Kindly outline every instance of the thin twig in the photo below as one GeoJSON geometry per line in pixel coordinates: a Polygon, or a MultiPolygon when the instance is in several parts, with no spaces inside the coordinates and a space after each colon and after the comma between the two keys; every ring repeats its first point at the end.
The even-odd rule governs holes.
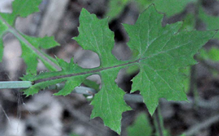
{"type": "Polygon", "coordinates": [[[214,115],[216,116],[213,116],[206,120],[197,124],[196,124],[189,129],[185,132],[184,132],[187,136],[191,136],[199,132],[203,129],[205,129],[209,127],[213,124],[217,122],[219,122],[219,115],[214,115]]]}

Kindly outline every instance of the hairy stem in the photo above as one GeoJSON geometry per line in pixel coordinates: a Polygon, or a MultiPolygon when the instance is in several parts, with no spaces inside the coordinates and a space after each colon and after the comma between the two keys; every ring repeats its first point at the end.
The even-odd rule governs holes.
{"type": "MultiPolygon", "coordinates": [[[[93,74],[106,70],[113,69],[119,67],[128,66],[132,64],[137,63],[141,60],[143,60],[141,59],[140,59],[133,61],[124,63],[122,64],[109,67],[101,68],[97,69],[99,68],[96,68],[92,70],[84,72],[78,73],[68,74],[64,75],[54,76],[46,78],[40,79],[35,80],[34,83],[35,84],[47,81],[59,79],[64,78],[68,78],[70,77],[84,75],[89,74],[93,74]]],[[[142,59],[146,59],[147,58],[145,58],[142,59]]]]}

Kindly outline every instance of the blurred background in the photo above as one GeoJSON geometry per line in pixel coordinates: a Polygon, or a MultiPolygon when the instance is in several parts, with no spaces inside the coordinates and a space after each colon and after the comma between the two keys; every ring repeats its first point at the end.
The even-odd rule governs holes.
{"type": "MultiPolygon", "coordinates": [[[[186,0],[182,1],[178,0],[173,1],[162,2],[162,0],[43,0],[39,6],[40,12],[32,14],[25,18],[18,17],[16,21],[16,29],[25,34],[31,36],[41,37],[48,36],[54,36],[56,40],[61,46],[44,51],[52,57],[56,56],[63,59],[68,62],[73,56],[76,63],[84,68],[91,68],[99,66],[99,58],[97,54],[93,52],[83,50],[72,38],[78,36],[79,17],[81,9],[85,8],[91,13],[95,13],[99,19],[108,17],[110,29],[115,33],[115,46],[112,52],[119,60],[126,60],[130,58],[132,54],[126,43],[128,42],[128,37],[121,23],[134,24],[138,17],[138,15],[153,2],[159,12],[164,13],[163,26],[180,21],[185,21],[181,30],[191,31],[192,30],[217,30],[219,27],[219,1],[215,0],[186,0]]],[[[171,102],[161,99],[158,113],[156,114],[160,121],[156,121],[156,117],[151,117],[148,113],[146,106],[137,100],[130,100],[126,103],[131,106],[133,110],[123,113],[122,126],[122,136],[159,136],[156,130],[160,125],[165,136],[177,136],[183,134],[190,136],[219,136],[219,35],[217,33],[200,51],[195,57],[199,64],[179,70],[187,77],[184,82],[185,87],[190,103],[184,102],[171,102]]],[[[104,126],[101,118],[89,119],[92,109],[89,99],[82,95],[73,93],[65,97],[61,96],[52,96],[58,90],[44,90],[33,96],[26,97],[19,89],[5,89],[0,91],[0,136],[118,136],[115,132],[104,126]]],[[[22,52],[19,41],[11,34],[4,35],[4,52],[3,60],[0,64],[0,81],[18,81],[25,73],[26,66],[21,56],[22,52]]],[[[130,81],[137,73],[137,71],[128,72],[121,70],[116,81],[119,86],[126,92],[130,92],[132,82],[130,81]]],[[[11,6],[13,0],[0,0],[0,12],[5,13],[11,13],[13,9],[11,6]]],[[[48,71],[40,60],[37,67],[38,73],[48,71]]],[[[97,84],[101,84],[101,79],[97,74],[88,78],[97,84]]]]}

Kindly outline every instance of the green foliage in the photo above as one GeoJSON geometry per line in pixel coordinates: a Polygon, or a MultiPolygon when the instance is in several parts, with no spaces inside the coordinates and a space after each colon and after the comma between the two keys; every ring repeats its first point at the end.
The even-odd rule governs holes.
{"type": "Polygon", "coordinates": [[[186,95],[184,92],[182,82],[183,76],[179,75],[178,68],[188,66],[196,63],[192,56],[198,51],[204,43],[205,43],[213,36],[214,32],[200,32],[196,31],[188,32],[178,32],[180,27],[181,27],[181,23],[177,23],[169,25],[162,27],[161,25],[162,15],[158,14],[155,9],[150,7],[150,8],[140,15],[138,20],[135,25],[124,25],[127,32],[130,38],[129,46],[132,50],[137,49],[139,52],[137,59],[140,62],[136,64],[140,66],[140,71],[137,76],[133,78],[132,92],[139,90],[144,99],[145,104],[146,104],[150,114],[153,114],[158,104],[159,98],[164,98],[168,100],[187,100],[186,95]]]}
{"type": "Polygon", "coordinates": [[[31,87],[23,92],[27,95],[32,95],[48,86],[62,82],[66,82],[65,87],[54,95],[68,95],[75,87],[80,85],[87,77],[93,74],[100,74],[102,81],[101,90],[95,96],[91,104],[94,106],[92,113],[91,118],[97,117],[101,117],[105,125],[109,127],[118,133],[121,131],[121,123],[122,113],[130,109],[123,99],[125,92],[119,88],[115,82],[115,80],[120,69],[130,66],[138,66],[140,70],[139,74],[133,78],[132,92],[139,90],[150,113],[153,114],[158,104],[159,98],[164,98],[168,100],[187,100],[183,87],[182,81],[184,78],[178,71],[179,68],[194,64],[196,63],[193,56],[203,44],[204,45],[215,33],[210,31],[202,32],[197,31],[187,32],[179,32],[182,23],[176,23],[162,27],[161,23],[163,15],[158,14],[153,5],[140,15],[138,20],[135,25],[129,25],[123,24],[130,38],[128,45],[133,50],[137,50],[139,53],[136,58],[126,61],[117,60],[111,53],[114,45],[114,34],[109,29],[107,19],[100,20],[95,16],[83,9],[80,16],[79,37],[74,38],[84,49],[96,52],[100,58],[100,66],[92,69],[84,69],[74,64],[73,59],[69,64],[60,59],[57,59],[57,63],[62,69],[62,71],[45,73],[35,76],[28,75],[22,79],[32,81],[36,83],[31,87]]]}
{"type": "Polygon", "coordinates": [[[200,50],[200,52],[199,57],[200,57],[205,60],[210,60],[216,62],[218,62],[219,60],[219,49],[215,47],[213,47],[209,50],[205,50],[205,49],[200,50]]]}
{"type": "Polygon", "coordinates": [[[187,68],[183,68],[179,69],[179,72],[183,74],[184,76],[183,84],[184,86],[184,91],[187,93],[189,91],[190,81],[190,72],[191,68],[189,67],[185,67],[187,68]]]}
{"type": "MultiPolygon", "coordinates": [[[[27,66],[26,73],[29,74],[36,74],[36,69],[38,61],[37,59],[40,59],[50,71],[56,71],[56,67],[55,69],[52,65],[50,65],[48,61],[43,58],[42,57],[42,56],[35,53],[32,49],[27,47],[26,44],[22,41],[20,41],[22,50],[22,57],[24,60],[27,66]]],[[[53,62],[53,63],[57,64],[55,60],[46,54],[39,50],[42,49],[48,49],[56,46],[59,45],[54,39],[53,37],[48,37],[40,38],[27,36],[23,34],[21,34],[30,44],[34,46],[34,48],[38,50],[40,52],[46,56],[46,58],[53,62]]]]}
{"type": "Polygon", "coordinates": [[[154,0],[154,2],[153,2],[157,8],[157,10],[161,12],[166,14],[168,18],[169,17],[172,16],[181,12],[182,12],[187,5],[187,4],[192,2],[196,2],[198,0],[164,0],[166,1],[162,0],[154,0]]]}
{"type": "Polygon", "coordinates": [[[9,25],[13,26],[15,22],[17,16],[24,17],[26,17],[31,14],[35,12],[38,12],[39,10],[38,5],[39,7],[39,4],[43,1],[41,0],[32,0],[34,1],[26,0],[15,0],[12,4],[13,12],[10,14],[6,14],[2,13],[0,14],[9,25]]]}
{"type": "Polygon", "coordinates": [[[150,136],[152,134],[152,130],[153,131],[149,121],[145,114],[141,113],[142,114],[139,114],[137,118],[136,118],[134,123],[130,126],[127,128],[128,136],[141,136],[145,135],[146,136],[150,136]]]}
{"type": "MultiPolygon", "coordinates": [[[[99,74],[102,81],[100,90],[95,96],[91,103],[94,107],[90,118],[101,117],[105,125],[118,133],[121,133],[121,123],[122,113],[131,109],[124,101],[125,92],[119,88],[115,81],[119,71],[124,68],[130,68],[132,72],[138,69],[141,71],[132,80],[132,92],[139,90],[147,107],[150,114],[153,114],[158,105],[159,99],[164,98],[168,100],[183,101],[187,100],[183,85],[184,75],[178,70],[196,63],[193,57],[198,51],[208,40],[212,38],[215,33],[214,31],[184,31],[180,28],[187,28],[187,26],[182,27],[182,23],[180,22],[168,25],[162,27],[163,15],[158,13],[153,6],[148,7],[148,3],[154,3],[159,11],[166,13],[167,16],[171,16],[182,11],[189,2],[193,2],[196,0],[186,0],[182,1],[170,0],[165,1],[161,0],[146,1],[138,0],[137,2],[144,6],[149,8],[141,13],[135,25],[130,25],[124,24],[124,27],[127,32],[130,39],[128,45],[133,52],[139,53],[131,59],[126,61],[120,61],[111,53],[114,45],[114,33],[108,28],[108,19],[99,20],[96,16],[83,9],[80,16],[79,36],[74,38],[79,43],[83,49],[92,51],[98,54],[100,59],[100,66],[92,69],[84,69],[75,64],[73,59],[68,63],[63,60],[58,58],[54,59],[43,52],[39,49],[48,49],[54,47],[58,44],[53,37],[36,38],[24,35],[14,29],[14,23],[17,16],[25,17],[34,12],[38,11],[38,6],[41,0],[15,0],[13,3],[14,12],[10,14],[0,14],[0,60],[2,60],[3,43],[2,38],[6,32],[12,32],[19,40],[22,46],[23,51],[22,56],[27,66],[27,75],[22,78],[22,80],[32,81],[34,84],[29,88],[23,91],[27,96],[35,94],[39,91],[47,87],[58,83],[65,82],[65,87],[54,95],[68,95],[75,87],[79,86],[85,81],[88,76],[95,74],[99,74]],[[36,75],[36,68],[39,58],[51,72],[43,73],[36,75]],[[21,8],[26,4],[28,8],[21,8]],[[57,71],[60,67],[62,71],[57,71]]],[[[111,1],[115,4],[122,4],[121,8],[117,9],[111,15],[112,17],[121,12],[128,0],[121,1],[111,1]]],[[[148,128],[148,133],[151,132],[148,128]]],[[[188,20],[191,20],[191,16],[188,20]]]]}
{"type": "Polygon", "coordinates": [[[194,21],[195,16],[192,14],[187,14],[185,18],[183,20],[183,24],[181,29],[183,30],[192,31],[190,30],[195,30],[195,19],[194,21]]]}
{"type": "Polygon", "coordinates": [[[107,18],[108,16],[112,19],[118,16],[124,9],[126,5],[132,2],[136,4],[140,10],[141,11],[142,11],[150,6],[152,3],[155,4],[156,8],[159,12],[165,13],[167,17],[169,17],[179,13],[183,11],[188,4],[189,3],[196,2],[197,0],[162,0],[110,0],[109,3],[109,7],[107,15],[106,13],[107,18]],[[173,5],[175,6],[172,6],[173,5]]]}
{"type": "MultiPolygon", "coordinates": [[[[156,132],[155,134],[151,133],[153,132],[153,129],[149,121],[149,120],[145,114],[146,113],[140,113],[135,120],[134,123],[127,128],[127,132],[128,136],[160,136],[160,134],[156,132]]],[[[163,135],[166,136],[171,136],[170,132],[167,129],[163,128],[162,127],[163,133],[163,135]]],[[[183,134],[181,135],[179,136],[186,136],[183,134]]]]}
{"type": "Polygon", "coordinates": [[[130,0],[110,0],[109,3],[109,8],[107,13],[106,16],[111,18],[112,19],[119,15],[124,9],[126,5],[129,1],[130,0]]]}
{"type": "MultiPolygon", "coordinates": [[[[202,7],[200,7],[199,10],[199,17],[206,25],[206,29],[209,30],[218,30],[219,28],[219,22],[218,24],[219,20],[219,17],[213,16],[209,16],[211,15],[206,14],[202,7]]],[[[214,38],[219,39],[219,33],[217,33],[214,37],[214,38]]]]}
{"type": "Polygon", "coordinates": [[[47,37],[41,38],[31,37],[23,34],[14,29],[15,21],[18,16],[23,17],[27,17],[28,15],[33,13],[39,11],[38,6],[41,2],[42,0],[16,0],[12,3],[13,11],[11,14],[4,13],[0,13],[0,61],[2,61],[3,49],[3,43],[2,39],[4,35],[8,32],[10,32],[16,36],[20,42],[22,49],[22,57],[24,60],[27,66],[27,74],[36,74],[36,69],[38,61],[37,59],[40,59],[50,71],[57,71],[57,67],[55,67],[56,63],[56,61],[41,51],[40,49],[48,49],[54,47],[59,44],[53,39],[55,38],[51,37],[47,37]]]}

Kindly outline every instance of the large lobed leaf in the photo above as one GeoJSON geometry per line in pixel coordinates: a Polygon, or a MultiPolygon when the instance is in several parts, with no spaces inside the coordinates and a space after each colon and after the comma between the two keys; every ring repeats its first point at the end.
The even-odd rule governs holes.
{"type": "Polygon", "coordinates": [[[197,31],[185,32],[179,32],[182,23],[176,23],[162,27],[161,23],[163,16],[156,11],[154,6],[150,6],[147,10],[140,15],[135,25],[124,25],[125,28],[130,38],[128,45],[133,50],[137,50],[139,54],[134,59],[127,61],[119,61],[111,54],[114,44],[114,34],[109,29],[107,19],[100,20],[94,15],[83,9],[80,16],[79,37],[74,38],[84,49],[94,51],[99,55],[101,63],[99,67],[91,69],[84,69],[80,67],[72,61],[69,63],[57,58],[57,62],[63,71],[45,73],[35,76],[27,76],[23,78],[26,80],[33,81],[35,84],[30,88],[24,91],[26,95],[32,95],[36,93],[41,89],[62,82],[66,82],[66,86],[55,95],[68,95],[75,87],[80,85],[87,77],[93,74],[100,74],[102,81],[101,90],[96,94],[92,102],[93,108],[91,118],[97,117],[101,117],[105,125],[109,127],[118,133],[121,133],[121,123],[122,113],[131,109],[126,104],[123,98],[125,93],[119,88],[115,82],[115,80],[120,69],[130,66],[134,66],[136,65],[140,68],[140,72],[133,79],[132,92],[139,90],[150,113],[153,114],[158,104],[160,98],[164,98],[168,100],[174,100],[178,101],[182,100],[186,101],[187,99],[183,87],[182,81],[185,78],[177,71],[180,68],[197,63],[193,58],[194,54],[210,39],[211,39],[215,32],[209,31],[201,32],[197,31]]]}
{"type": "Polygon", "coordinates": [[[183,87],[182,82],[184,78],[179,74],[178,69],[185,66],[192,65],[196,63],[192,56],[210,39],[211,39],[215,32],[208,31],[204,31],[178,32],[180,27],[181,27],[181,23],[177,23],[169,25],[164,26],[166,27],[161,27],[162,15],[157,13],[153,5],[140,15],[135,25],[124,25],[125,28],[130,38],[128,45],[133,51],[134,49],[138,50],[139,54],[137,58],[139,60],[137,64],[140,68],[140,73],[132,79],[133,83],[132,88],[132,92],[139,90],[144,99],[145,104],[146,104],[150,114],[153,114],[158,104],[160,98],[164,98],[168,100],[173,100],[177,101],[187,100],[185,92],[183,91],[183,87]]]}

